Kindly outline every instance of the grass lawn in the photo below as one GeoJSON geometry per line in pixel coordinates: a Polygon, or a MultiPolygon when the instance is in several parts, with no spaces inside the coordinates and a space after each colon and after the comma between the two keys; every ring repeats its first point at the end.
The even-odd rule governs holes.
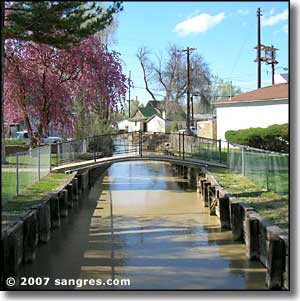
{"type": "MultiPolygon", "coordinates": [[[[49,192],[57,190],[62,184],[67,182],[67,180],[73,176],[69,174],[57,173],[50,173],[39,181],[30,186],[23,190],[19,196],[14,196],[10,198],[10,200],[5,203],[2,203],[2,221],[4,224],[10,221],[15,219],[27,210],[33,205],[39,203],[40,199],[46,196],[49,192]]],[[[10,175],[6,175],[2,173],[2,188],[6,187],[5,186],[5,181],[9,180],[10,175]],[[3,178],[5,180],[3,183],[3,178]]],[[[2,197],[2,201],[5,191],[5,189],[4,189],[2,197]]]]}
{"type": "Polygon", "coordinates": [[[28,143],[24,140],[14,139],[10,140],[12,139],[5,139],[5,144],[6,146],[11,145],[25,145],[28,143]]]}
{"type": "MultiPolygon", "coordinates": [[[[289,199],[288,194],[288,190],[286,190],[286,194],[278,194],[273,191],[264,192],[250,179],[241,175],[242,174],[226,169],[211,167],[209,170],[215,177],[219,184],[225,188],[230,193],[236,197],[241,201],[246,203],[253,207],[261,216],[269,220],[276,225],[277,225],[283,230],[288,231],[289,219],[288,205],[289,199]]],[[[282,177],[282,185],[287,188],[288,186],[288,177],[282,177]]],[[[271,177],[269,181],[273,181],[271,177]]]]}

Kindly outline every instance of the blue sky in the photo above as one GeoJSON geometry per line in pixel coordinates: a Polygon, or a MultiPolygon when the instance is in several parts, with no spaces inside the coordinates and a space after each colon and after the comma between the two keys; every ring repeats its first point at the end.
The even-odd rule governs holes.
{"type": "MultiPolygon", "coordinates": [[[[233,84],[241,87],[243,91],[256,89],[257,71],[257,66],[254,62],[256,52],[253,47],[257,44],[257,22],[256,11],[259,6],[263,15],[261,22],[261,43],[267,45],[273,45],[280,50],[277,53],[278,67],[288,67],[288,3],[283,1],[265,2],[186,2],[124,2],[124,9],[118,16],[118,28],[115,35],[116,43],[113,48],[121,53],[124,71],[127,75],[131,69],[131,72],[135,87],[131,92],[132,99],[137,96],[140,101],[145,102],[150,99],[150,95],[145,91],[141,68],[135,54],[139,47],[146,46],[156,53],[165,53],[167,46],[174,43],[183,48],[188,46],[197,48],[197,52],[202,55],[209,65],[211,72],[226,80],[232,80],[233,84]]],[[[267,86],[271,84],[271,67],[262,64],[262,86],[267,86]]],[[[275,73],[282,73],[284,69],[278,68],[275,73]]]]}

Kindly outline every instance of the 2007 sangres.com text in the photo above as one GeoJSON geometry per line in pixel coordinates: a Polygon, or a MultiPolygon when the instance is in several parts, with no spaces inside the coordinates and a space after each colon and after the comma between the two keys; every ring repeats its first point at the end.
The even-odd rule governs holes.
{"type": "MultiPolygon", "coordinates": [[[[78,288],[85,286],[130,286],[130,279],[108,279],[104,280],[100,279],[76,279],[68,278],[70,279],[62,278],[58,278],[52,279],[49,277],[20,277],[20,286],[45,286],[49,285],[52,280],[55,286],[74,286],[78,288]]],[[[14,278],[10,277],[7,280],[7,286],[14,286],[16,282],[14,278]]]]}

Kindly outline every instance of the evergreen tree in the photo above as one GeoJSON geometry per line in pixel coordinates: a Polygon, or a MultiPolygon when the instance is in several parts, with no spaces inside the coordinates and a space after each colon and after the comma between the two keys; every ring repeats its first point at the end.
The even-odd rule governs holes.
{"type": "Polygon", "coordinates": [[[121,2],[117,1],[106,9],[95,2],[71,1],[35,1],[23,1],[19,2],[13,2],[5,7],[5,26],[3,31],[4,39],[11,38],[26,41],[33,41],[37,43],[42,43],[54,46],[58,48],[64,48],[79,42],[83,39],[103,29],[111,23],[114,14],[122,10],[121,2]]]}

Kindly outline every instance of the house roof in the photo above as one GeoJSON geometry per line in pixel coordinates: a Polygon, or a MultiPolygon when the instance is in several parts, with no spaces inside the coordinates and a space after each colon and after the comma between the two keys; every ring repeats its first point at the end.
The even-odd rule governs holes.
{"type": "Polygon", "coordinates": [[[265,87],[255,90],[240,94],[240,95],[235,96],[230,99],[226,98],[219,100],[216,104],[228,103],[237,102],[241,102],[258,101],[262,100],[283,99],[287,99],[289,94],[288,91],[288,87],[289,87],[288,83],[280,83],[282,84],[277,84],[270,86],[265,87]]]}
{"type": "Polygon", "coordinates": [[[175,118],[176,120],[180,119],[185,120],[185,114],[181,107],[177,104],[173,104],[172,109],[165,115],[167,116],[163,116],[163,112],[165,111],[165,102],[163,101],[149,100],[145,107],[138,107],[130,121],[141,121],[146,122],[150,121],[153,117],[157,116],[162,119],[168,120],[172,120],[175,118]],[[143,116],[136,116],[138,112],[143,116]]]}

